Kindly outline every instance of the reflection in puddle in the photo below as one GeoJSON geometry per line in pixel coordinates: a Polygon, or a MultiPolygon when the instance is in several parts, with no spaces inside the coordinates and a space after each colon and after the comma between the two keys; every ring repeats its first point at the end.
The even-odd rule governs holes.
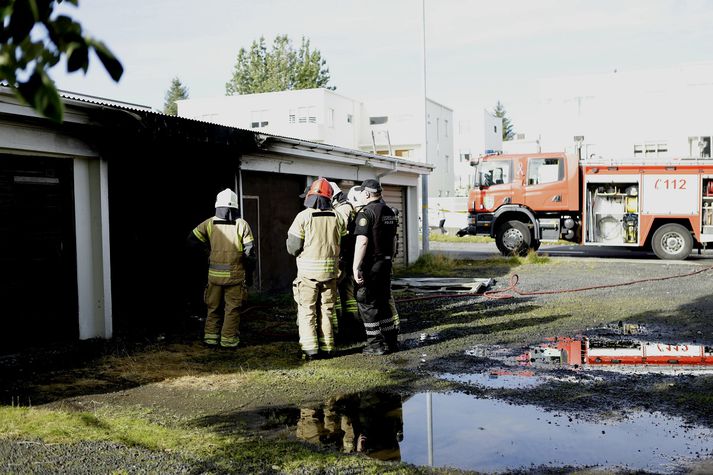
{"type": "Polygon", "coordinates": [[[387,393],[359,393],[331,399],[321,407],[305,407],[300,409],[300,415],[296,428],[296,437],[311,443],[330,446],[346,453],[360,452],[381,460],[400,460],[400,448],[399,444],[403,437],[402,398],[398,395],[387,393]]]}
{"type": "Polygon", "coordinates": [[[417,465],[447,466],[486,472],[492,472],[539,467],[555,468],[568,466],[651,471],[662,473],[680,471],[689,461],[713,456],[713,430],[687,424],[681,419],[657,413],[631,412],[620,418],[603,420],[594,416],[572,416],[562,412],[549,412],[533,405],[515,405],[492,399],[482,399],[459,393],[419,393],[403,402],[401,396],[388,393],[359,393],[332,399],[322,406],[290,410],[294,417],[290,423],[297,438],[344,452],[360,452],[382,460],[398,460],[417,465]]]}
{"type": "Polygon", "coordinates": [[[606,468],[620,467],[629,469],[668,472],[681,467],[687,460],[710,456],[712,431],[705,428],[687,425],[681,419],[668,417],[658,413],[632,412],[624,420],[592,421],[573,418],[562,412],[547,412],[535,406],[528,405],[518,406],[495,400],[480,399],[462,394],[422,394],[414,396],[404,403],[404,439],[401,445],[402,461],[425,466],[431,460],[435,466],[448,466],[489,472],[536,466],[560,467],[565,466],[598,466],[606,468]],[[432,431],[429,435],[428,408],[429,404],[432,409],[432,431]]]}

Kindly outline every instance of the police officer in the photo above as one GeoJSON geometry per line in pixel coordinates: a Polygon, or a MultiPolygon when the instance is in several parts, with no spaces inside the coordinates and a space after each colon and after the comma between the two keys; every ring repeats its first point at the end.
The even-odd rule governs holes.
{"type": "Polygon", "coordinates": [[[202,247],[210,251],[207,287],[205,293],[205,302],[207,306],[207,315],[204,332],[204,343],[210,346],[220,346],[226,348],[236,348],[239,343],[239,309],[247,295],[247,285],[252,281],[252,270],[255,266],[255,251],[253,235],[247,222],[240,218],[236,194],[231,189],[226,189],[217,194],[215,205],[215,215],[198,225],[189,236],[189,243],[202,247]],[[223,315],[219,313],[223,306],[223,315]]]}
{"type": "Polygon", "coordinates": [[[340,239],[347,234],[346,224],[342,215],[333,210],[331,200],[333,191],[328,181],[323,178],[313,181],[308,191],[304,203],[306,209],[297,215],[289,229],[286,244],[288,252],[296,257],[298,270],[297,277],[293,283],[293,295],[298,307],[298,325],[301,348],[307,361],[322,356],[330,356],[334,350],[334,328],[337,324],[334,306],[337,292],[338,261],[340,252],[340,239]]]}
{"type": "Polygon", "coordinates": [[[358,199],[364,205],[357,215],[355,229],[356,240],[353,267],[354,280],[359,287],[356,293],[356,298],[360,314],[364,322],[367,339],[367,344],[363,351],[364,354],[380,355],[397,350],[397,329],[392,318],[392,313],[389,303],[391,295],[390,280],[394,250],[394,240],[397,228],[397,218],[394,212],[382,199],[382,187],[377,180],[367,179],[358,189],[358,199]]]}

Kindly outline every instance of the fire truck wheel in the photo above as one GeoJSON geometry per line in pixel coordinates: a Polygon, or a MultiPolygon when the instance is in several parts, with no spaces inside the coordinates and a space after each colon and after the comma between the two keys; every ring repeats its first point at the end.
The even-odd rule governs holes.
{"type": "Polygon", "coordinates": [[[658,228],[654,233],[652,239],[652,247],[654,252],[659,259],[676,260],[682,260],[688,257],[692,250],[693,242],[691,232],[682,225],[674,223],[669,223],[658,228]]]}
{"type": "Polygon", "coordinates": [[[519,221],[514,220],[503,223],[498,229],[496,236],[496,245],[503,256],[509,256],[516,255],[523,256],[527,255],[533,241],[531,233],[527,225],[519,221]]]}

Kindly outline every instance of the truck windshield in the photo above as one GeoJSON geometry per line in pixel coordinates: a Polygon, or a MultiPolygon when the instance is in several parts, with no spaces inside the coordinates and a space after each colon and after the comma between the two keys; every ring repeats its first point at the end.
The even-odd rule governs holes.
{"type": "Polygon", "coordinates": [[[495,161],[482,162],[477,166],[476,181],[475,185],[478,186],[488,187],[493,185],[506,184],[511,183],[512,179],[512,161],[506,160],[493,160],[495,161]]]}

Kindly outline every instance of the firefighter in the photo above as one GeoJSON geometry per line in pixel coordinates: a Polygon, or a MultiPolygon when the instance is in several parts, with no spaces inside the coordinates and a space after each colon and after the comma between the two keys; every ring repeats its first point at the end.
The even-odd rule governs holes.
{"type": "Polygon", "coordinates": [[[338,291],[335,307],[339,326],[339,331],[336,338],[339,343],[359,342],[363,341],[365,337],[363,321],[359,318],[357,304],[354,293],[354,282],[352,272],[353,257],[355,242],[354,227],[355,223],[354,219],[356,214],[354,194],[356,186],[351,188],[346,197],[336,183],[329,182],[334,191],[333,206],[336,211],[341,214],[346,223],[348,234],[342,238],[339,262],[338,291]]]}
{"type": "Polygon", "coordinates": [[[363,351],[364,354],[381,355],[398,349],[398,330],[395,324],[389,302],[391,298],[390,283],[397,225],[396,213],[382,200],[382,187],[377,180],[367,179],[357,188],[358,198],[363,207],[356,216],[355,234],[356,240],[353,267],[354,280],[358,286],[356,297],[360,314],[364,322],[366,332],[367,344],[363,351]]]}
{"type": "Polygon", "coordinates": [[[335,307],[337,289],[338,265],[341,238],[347,234],[346,224],[341,214],[334,210],[331,202],[333,191],[328,181],[321,177],[312,183],[306,195],[304,203],[306,209],[298,213],[289,229],[286,244],[288,252],[297,258],[297,277],[293,283],[293,293],[298,309],[298,325],[301,349],[306,360],[316,359],[322,356],[332,356],[334,349],[334,330],[337,325],[335,307]]]}
{"type": "Polygon", "coordinates": [[[219,345],[225,348],[236,348],[239,343],[239,308],[246,298],[248,285],[252,285],[252,271],[255,266],[255,247],[251,229],[247,222],[239,217],[239,208],[236,195],[231,189],[226,189],[217,194],[215,205],[215,215],[199,224],[189,236],[189,241],[209,251],[208,283],[205,293],[205,302],[207,306],[207,315],[204,332],[204,343],[214,347],[219,345]]]}

